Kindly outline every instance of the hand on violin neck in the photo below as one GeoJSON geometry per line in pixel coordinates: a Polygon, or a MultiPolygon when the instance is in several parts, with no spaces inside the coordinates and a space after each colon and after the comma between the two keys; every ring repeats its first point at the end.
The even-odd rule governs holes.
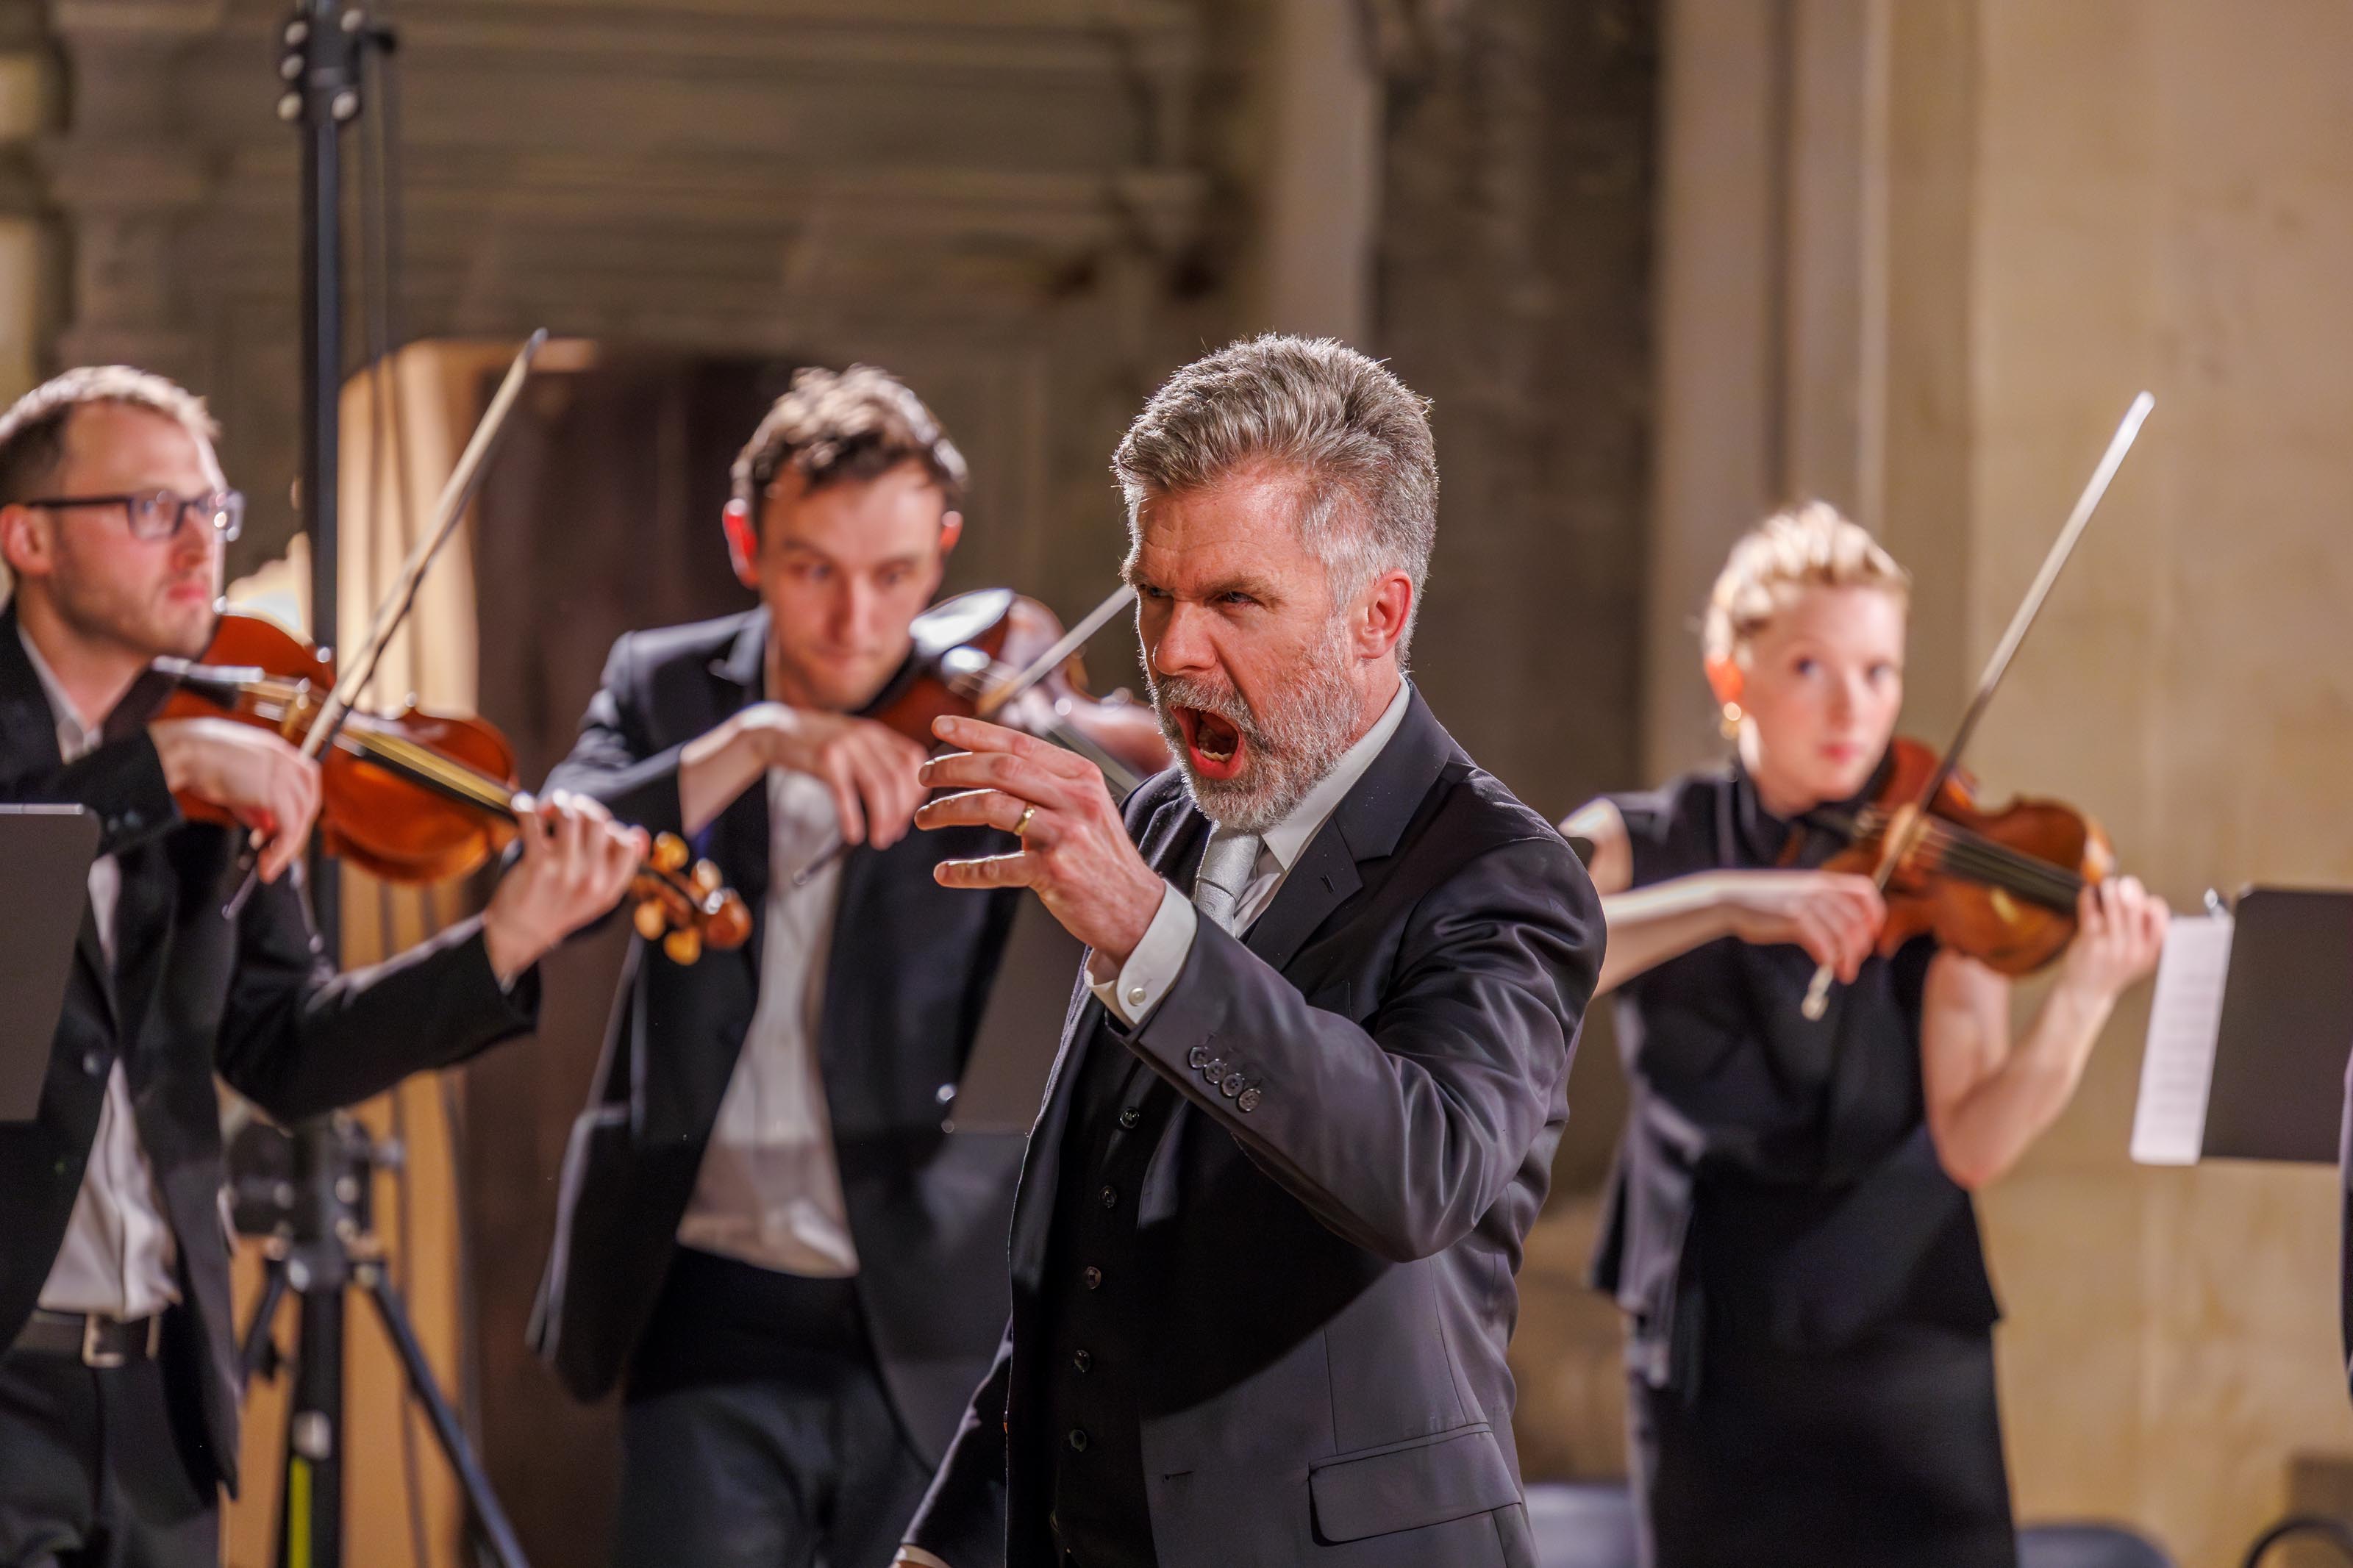
{"type": "Polygon", "coordinates": [[[628,888],[649,847],[644,830],[617,824],[600,802],[558,790],[543,800],[518,800],[519,857],[502,876],[484,916],[483,932],[491,964],[502,984],[509,984],[565,939],[611,910],[628,888]]]}
{"type": "Polygon", "coordinates": [[[965,749],[934,758],[922,768],[925,786],[960,792],[924,805],[914,816],[920,828],[980,824],[1020,835],[1018,853],[943,862],[934,871],[942,886],[978,889],[1020,885],[1034,889],[1060,924],[1113,966],[1124,963],[1151,924],[1168,886],[1138,852],[1095,764],[1067,750],[998,725],[970,719],[943,718],[934,726],[941,741],[965,749]]]}
{"type": "Polygon", "coordinates": [[[1753,945],[1797,944],[1818,963],[1831,965],[1842,984],[1852,984],[1872,952],[1886,919],[1885,902],[1869,877],[1813,869],[1729,870],[1719,874],[1717,897],[1731,935],[1753,945]]]}
{"type": "Polygon", "coordinates": [[[771,767],[808,775],[824,784],[831,798],[843,844],[887,847],[903,837],[925,792],[915,775],[925,756],[923,746],[871,720],[765,701],[749,706],[682,750],[680,780],[681,815],[689,834],[700,829],[771,767]]]}
{"type": "Polygon", "coordinates": [[[2087,883],[2078,899],[2076,932],[2063,963],[2057,984],[2105,1009],[2128,987],[2155,971],[2170,921],[2168,904],[2130,876],[2087,883]]]}
{"type": "Polygon", "coordinates": [[[158,721],[147,727],[171,790],[223,809],[257,834],[261,843],[256,868],[263,881],[275,881],[303,852],[321,804],[320,766],[272,731],[220,719],[191,718],[158,721]]]}

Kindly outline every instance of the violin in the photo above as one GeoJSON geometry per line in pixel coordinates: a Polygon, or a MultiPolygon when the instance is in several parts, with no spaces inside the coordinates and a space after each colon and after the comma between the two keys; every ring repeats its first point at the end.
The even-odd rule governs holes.
{"type": "MultiPolygon", "coordinates": [[[[2097,823],[2063,802],[2021,797],[1997,811],[1979,805],[1973,778],[1957,770],[1940,786],[1906,852],[1889,869],[1883,888],[1887,914],[1879,950],[1888,955],[1916,936],[1932,933],[1941,946],[1973,958],[2012,978],[2032,973],[2058,956],[2075,935],[2077,900],[2084,888],[2113,875],[2116,866],[2110,843],[2097,823]]],[[[1821,868],[1875,877],[1888,851],[1891,829],[1902,842],[1902,826],[1938,770],[1938,755],[1919,741],[1897,737],[1872,798],[1853,812],[1817,809],[1803,819],[1843,842],[1821,868]]]]}
{"type": "Polygon", "coordinates": [[[1101,699],[1090,695],[1075,645],[1127,602],[1127,590],[1116,594],[1070,635],[1047,605],[1008,589],[996,588],[960,594],[925,611],[911,624],[913,656],[862,714],[929,747],[936,743],[931,724],[943,714],[983,718],[1029,732],[1085,756],[1101,769],[1114,798],[1123,801],[1146,778],[1169,767],[1172,756],[1154,712],[1122,690],[1101,699]],[[1033,689],[1042,701],[1013,701],[1033,689]]]}
{"type": "MultiPolygon", "coordinates": [[[[417,886],[467,874],[506,847],[524,810],[509,742],[485,720],[433,714],[411,703],[400,713],[383,715],[348,709],[320,760],[322,785],[318,828],[325,851],[387,882],[417,886]]],[[[336,689],[335,666],[304,640],[263,616],[233,610],[225,614],[202,662],[157,661],[177,682],[159,718],[217,717],[256,725],[299,742],[336,689]]],[[[691,963],[705,946],[733,950],[748,939],[752,924],[745,906],[707,859],[689,868],[690,852],[681,838],[660,835],[632,880],[636,929],[679,963],[691,963]]],[[[183,795],[178,805],[190,819],[235,825],[221,807],[183,795]]]]}
{"type": "MultiPolygon", "coordinates": [[[[2062,806],[2075,826],[2050,812],[2055,802],[2021,802],[2030,812],[2011,826],[2008,816],[1979,813],[1959,764],[1987,709],[2155,404],[2145,390],[2133,400],[1995,647],[1946,750],[1918,765],[1926,749],[1913,745],[1914,758],[1898,755],[1896,773],[1909,773],[1912,794],[1879,792],[1878,851],[1863,856],[1875,886],[1890,899],[1890,936],[1896,930],[1894,879],[1908,868],[1958,888],[1974,883],[1984,892],[1957,899],[1947,912],[1936,913],[1933,899],[1906,912],[1905,930],[1935,931],[1941,941],[2011,975],[2027,973],[2063,951],[2073,935],[2073,898],[2084,884],[2113,868],[2112,851],[2094,826],[2062,806]],[[1998,822],[2025,843],[2005,842],[1987,831],[1998,822]],[[2041,905],[2039,917],[2020,901],[2041,905]],[[2047,840],[2026,825],[2048,829],[2047,840]],[[2025,864],[2036,860],[2060,874],[2025,864]]],[[[1817,967],[1801,1006],[1801,1016],[1816,1023],[1825,1018],[1834,971],[1827,961],[1817,967]]],[[[1866,840],[1874,827],[1860,820],[1852,825],[1853,838],[1866,840]]]]}

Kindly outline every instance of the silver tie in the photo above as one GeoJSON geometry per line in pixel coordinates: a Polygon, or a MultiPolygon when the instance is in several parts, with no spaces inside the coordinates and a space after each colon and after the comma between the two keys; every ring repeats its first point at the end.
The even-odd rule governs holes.
{"type": "Polygon", "coordinates": [[[1263,840],[1257,835],[1229,832],[1221,828],[1215,830],[1204,853],[1198,875],[1193,900],[1199,910],[1229,933],[1234,932],[1240,899],[1254,873],[1263,840]]]}

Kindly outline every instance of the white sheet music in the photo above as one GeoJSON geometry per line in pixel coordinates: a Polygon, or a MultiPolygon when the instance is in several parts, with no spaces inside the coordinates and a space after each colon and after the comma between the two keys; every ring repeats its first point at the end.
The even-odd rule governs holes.
{"type": "Polygon", "coordinates": [[[2170,924],[2156,981],[2130,1151],[2135,1163],[2156,1165],[2191,1165],[2200,1160],[2234,926],[2229,914],[2175,919],[2170,924]]]}

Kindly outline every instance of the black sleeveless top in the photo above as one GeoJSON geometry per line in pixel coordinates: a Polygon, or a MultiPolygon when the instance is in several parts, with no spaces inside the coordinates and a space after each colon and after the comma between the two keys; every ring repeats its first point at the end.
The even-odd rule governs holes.
{"type": "MultiPolygon", "coordinates": [[[[1655,1385],[1694,1386],[1701,1356],[1746,1341],[1801,1351],[1835,1352],[1889,1324],[1915,1321],[1983,1331],[1999,1318],[1970,1199],[1939,1166],[1926,1125],[1919,1050],[1922,997],[1935,943],[1926,938],[1866,962],[1854,985],[1833,987],[1825,1019],[1809,1023],[1800,1011],[1815,964],[1797,945],[1759,947],[1725,937],[1655,967],[1618,990],[1617,1034],[1633,1092],[1593,1277],[1631,1315],[1631,1365],[1655,1385]]],[[[1742,769],[1732,764],[1683,776],[1654,793],[1610,796],[1627,826],[1636,889],[1711,869],[1777,867],[1792,833],[1802,835],[1796,864],[1818,865],[1836,845],[1823,834],[1772,817],[1742,769]]]]}

